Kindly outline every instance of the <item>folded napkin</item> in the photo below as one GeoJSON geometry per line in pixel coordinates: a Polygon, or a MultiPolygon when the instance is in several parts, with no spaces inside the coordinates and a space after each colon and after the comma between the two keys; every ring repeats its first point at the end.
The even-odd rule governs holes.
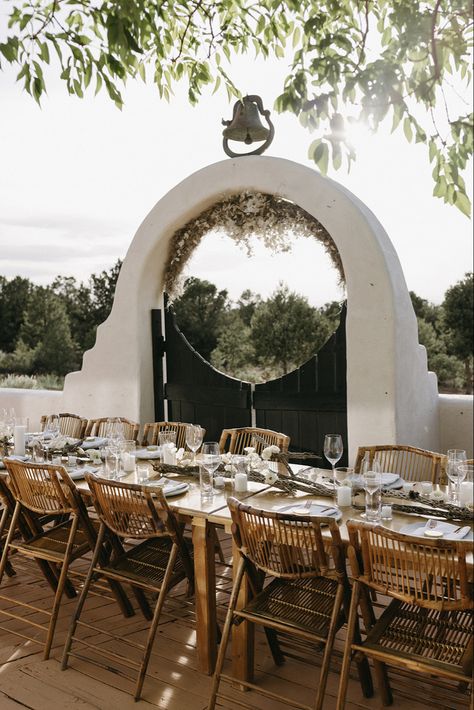
{"type": "MultiPolygon", "coordinates": [[[[382,472],[381,475],[381,482],[383,488],[401,488],[403,485],[403,481],[397,473],[382,472]]],[[[364,481],[363,476],[357,474],[350,477],[349,478],[352,482],[354,486],[364,488],[364,481]]]]}
{"type": "Polygon", "coordinates": [[[93,448],[97,448],[107,445],[108,439],[104,437],[93,437],[95,438],[85,440],[80,447],[84,450],[93,448]]]}
{"type": "Polygon", "coordinates": [[[139,449],[135,451],[135,455],[137,459],[159,459],[161,455],[161,450],[159,446],[157,449],[150,450],[146,448],[139,449]]]}
{"type": "MultiPolygon", "coordinates": [[[[438,520],[434,529],[441,531],[443,534],[442,539],[454,540],[466,538],[471,531],[471,526],[467,525],[461,526],[438,520]]],[[[426,540],[425,530],[429,529],[429,520],[423,526],[418,523],[409,524],[400,529],[400,533],[425,538],[426,540]]],[[[429,539],[435,539],[437,538],[427,538],[429,539]]],[[[470,537],[472,540],[472,535],[470,537]]]]}

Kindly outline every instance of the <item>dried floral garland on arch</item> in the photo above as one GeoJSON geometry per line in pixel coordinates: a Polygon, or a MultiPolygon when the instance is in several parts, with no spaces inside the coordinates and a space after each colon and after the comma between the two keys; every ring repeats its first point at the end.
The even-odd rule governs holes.
{"type": "Polygon", "coordinates": [[[183,271],[192,254],[205,235],[213,231],[221,231],[233,239],[236,243],[247,251],[248,256],[252,255],[252,237],[256,236],[270,249],[275,253],[291,251],[291,241],[289,235],[293,233],[297,236],[312,237],[322,244],[330,258],[339,276],[340,282],[344,284],[344,273],[341,259],[335,243],[324,227],[312,216],[296,204],[275,195],[251,191],[246,191],[225,198],[215,203],[174,233],[170,244],[169,253],[165,269],[165,290],[170,297],[177,297],[181,289],[183,271]]]}

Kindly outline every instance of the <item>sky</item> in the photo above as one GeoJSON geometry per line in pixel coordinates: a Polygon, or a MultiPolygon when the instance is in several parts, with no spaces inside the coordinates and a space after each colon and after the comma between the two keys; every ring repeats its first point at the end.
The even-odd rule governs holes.
{"type": "MultiPolygon", "coordinates": [[[[80,99],[70,96],[57,77],[46,74],[48,93],[40,108],[16,81],[9,67],[0,74],[0,274],[10,278],[18,274],[45,285],[58,274],[71,275],[81,281],[123,259],[137,229],[152,207],[165,193],[196,170],[226,158],[222,148],[221,118],[231,119],[232,107],[224,89],[213,96],[206,92],[197,108],[188,105],[185,84],[178,85],[171,103],[161,100],[154,85],[131,81],[123,93],[126,106],[119,112],[105,93],[80,99]]],[[[401,131],[390,136],[390,125],[383,125],[376,135],[360,127],[354,138],[358,158],[350,173],[330,169],[328,174],[364,201],[384,226],[396,249],[410,290],[435,303],[441,303],[446,289],[472,270],[472,223],[455,208],[432,196],[433,185],[426,147],[407,143],[401,131]]],[[[335,272],[316,241],[301,239],[295,242],[291,264],[285,255],[271,256],[259,243],[251,260],[224,236],[207,237],[195,253],[186,274],[209,279],[236,299],[246,287],[268,297],[281,279],[307,297],[314,306],[342,298],[335,272]]],[[[271,108],[280,91],[288,64],[240,58],[233,61],[233,79],[245,93],[261,95],[266,108],[271,108]]],[[[309,144],[318,136],[301,127],[294,115],[272,113],[276,136],[266,155],[286,158],[317,169],[307,156],[309,144]]]]}

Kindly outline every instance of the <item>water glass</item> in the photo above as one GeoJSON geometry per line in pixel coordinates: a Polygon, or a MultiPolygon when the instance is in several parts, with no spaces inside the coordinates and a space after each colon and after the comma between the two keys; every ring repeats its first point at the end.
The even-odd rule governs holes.
{"type": "Polygon", "coordinates": [[[118,478],[118,458],[113,448],[107,446],[104,450],[104,477],[110,480],[114,480],[118,478]]]}
{"type": "Polygon", "coordinates": [[[382,491],[381,480],[381,476],[380,472],[371,470],[366,472],[364,475],[364,486],[366,494],[366,506],[365,517],[368,522],[379,522],[381,515],[382,491]]]}
{"type": "Polygon", "coordinates": [[[213,469],[209,470],[205,465],[201,464],[199,467],[199,475],[200,487],[201,499],[212,499],[213,495],[213,481],[214,471],[213,469]]]}
{"type": "Polygon", "coordinates": [[[136,467],[136,476],[137,484],[142,485],[146,484],[149,479],[149,475],[150,471],[148,463],[138,463],[136,467]]]}
{"type": "Polygon", "coordinates": [[[448,459],[446,471],[450,482],[453,486],[450,486],[450,500],[455,505],[459,505],[460,486],[466,474],[461,469],[461,464],[465,464],[467,458],[465,450],[455,449],[448,449],[447,454],[448,459]]]}

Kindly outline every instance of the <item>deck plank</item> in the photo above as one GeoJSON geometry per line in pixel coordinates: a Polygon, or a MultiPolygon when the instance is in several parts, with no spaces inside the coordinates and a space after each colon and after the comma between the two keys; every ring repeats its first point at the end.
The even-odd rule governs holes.
{"type": "MultiPolygon", "coordinates": [[[[60,670],[60,659],[71,612],[76,603],[75,599],[65,599],[61,610],[51,660],[42,662],[41,646],[20,639],[0,627],[0,710],[118,710],[131,710],[135,708],[173,710],[205,710],[212,679],[198,671],[195,619],[193,600],[187,600],[178,586],[166,607],[166,613],[159,626],[141,703],[137,705],[131,695],[133,683],[120,673],[120,666],[99,667],[87,661],[71,657],[70,668],[64,672],[60,670]]],[[[300,661],[290,657],[282,667],[274,667],[263,633],[256,632],[256,681],[261,687],[309,704],[313,701],[319,674],[319,654],[310,649],[297,650],[300,661]]],[[[104,648],[114,649],[135,660],[139,653],[129,642],[142,642],[148,625],[139,611],[134,617],[124,619],[116,603],[98,590],[98,595],[88,598],[83,619],[94,624],[99,622],[106,631],[123,634],[124,642],[116,642],[103,633],[81,626],[80,636],[104,648]]],[[[466,700],[449,689],[422,682],[409,673],[391,672],[394,695],[393,710],[459,710],[468,706],[466,700]]],[[[40,576],[34,563],[14,558],[17,576],[1,586],[9,596],[46,608],[51,604],[51,589],[40,576]]],[[[243,693],[227,684],[222,684],[223,696],[216,705],[223,710],[291,710],[292,705],[287,702],[276,702],[255,691],[243,693]]],[[[342,637],[339,633],[329,675],[324,710],[334,710],[336,703],[341,659],[342,637]]],[[[364,699],[355,675],[350,678],[346,710],[381,710],[382,706],[378,692],[371,700],[364,699]]],[[[223,622],[230,584],[230,567],[218,568],[218,585],[223,585],[218,594],[218,619],[223,622]]],[[[6,622],[3,616],[0,625],[12,630],[30,632],[19,619],[6,622]]],[[[17,607],[18,613],[33,619],[42,618],[42,614],[17,607]]],[[[76,566],[81,574],[73,579],[79,587],[86,565],[81,559],[76,566]]],[[[13,603],[0,601],[0,608],[15,608],[13,603]]],[[[228,654],[227,671],[230,667],[230,654],[228,654]]]]}

